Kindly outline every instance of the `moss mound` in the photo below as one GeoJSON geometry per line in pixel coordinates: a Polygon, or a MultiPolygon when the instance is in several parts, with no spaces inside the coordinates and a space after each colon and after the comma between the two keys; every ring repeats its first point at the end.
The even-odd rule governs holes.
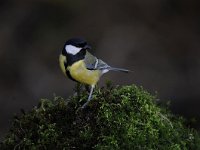
{"type": "Polygon", "coordinates": [[[77,95],[65,100],[61,97],[56,97],[52,100],[42,99],[38,107],[34,108],[29,112],[24,112],[19,116],[14,118],[13,124],[10,131],[4,141],[1,142],[0,149],[92,149],[138,149],[147,150],[154,149],[167,150],[200,149],[200,136],[196,131],[185,127],[183,118],[174,116],[164,108],[159,107],[155,102],[156,98],[141,88],[134,85],[131,86],[115,87],[108,85],[106,88],[96,89],[93,95],[93,99],[85,109],[78,109],[87,99],[88,93],[77,88],[77,95]]]}

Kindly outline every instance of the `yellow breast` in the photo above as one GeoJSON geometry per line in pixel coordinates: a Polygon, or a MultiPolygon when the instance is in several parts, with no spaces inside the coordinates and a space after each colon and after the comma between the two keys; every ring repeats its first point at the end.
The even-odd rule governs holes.
{"type": "Polygon", "coordinates": [[[75,63],[71,66],[68,67],[68,69],[72,77],[76,80],[82,83],[90,85],[96,85],[96,84],[98,81],[101,75],[101,72],[98,70],[88,70],[85,66],[85,64],[83,60],[81,60],[75,63]]]}
{"type": "Polygon", "coordinates": [[[67,60],[66,61],[66,56],[65,56],[61,54],[60,53],[59,60],[60,67],[62,71],[66,76],[66,70],[64,64],[67,60]]]}

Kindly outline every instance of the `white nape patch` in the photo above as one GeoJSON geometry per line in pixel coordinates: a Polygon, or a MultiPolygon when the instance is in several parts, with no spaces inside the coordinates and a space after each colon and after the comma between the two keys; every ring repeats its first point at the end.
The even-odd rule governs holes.
{"type": "Polygon", "coordinates": [[[66,52],[69,54],[75,55],[79,52],[81,51],[79,50],[83,49],[72,45],[66,45],[65,48],[66,52]]]}

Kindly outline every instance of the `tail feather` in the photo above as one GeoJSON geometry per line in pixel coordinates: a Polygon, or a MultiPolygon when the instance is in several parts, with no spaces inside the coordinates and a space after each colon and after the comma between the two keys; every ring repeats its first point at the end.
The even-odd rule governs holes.
{"type": "Polygon", "coordinates": [[[126,69],[120,68],[111,67],[107,70],[116,71],[118,71],[128,73],[133,71],[131,71],[126,69]]]}

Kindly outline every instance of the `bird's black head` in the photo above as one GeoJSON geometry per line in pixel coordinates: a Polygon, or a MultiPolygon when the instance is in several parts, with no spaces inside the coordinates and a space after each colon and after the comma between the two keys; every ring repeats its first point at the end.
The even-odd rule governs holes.
{"type": "Polygon", "coordinates": [[[75,55],[82,51],[86,51],[87,49],[91,49],[90,44],[89,46],[85,39],[79,38],[71,38],[73,39],[69,39],[68,42],[67,40],[63,48],[62,53],[64,55],[70,54],[71,55],[75,55]]]}

